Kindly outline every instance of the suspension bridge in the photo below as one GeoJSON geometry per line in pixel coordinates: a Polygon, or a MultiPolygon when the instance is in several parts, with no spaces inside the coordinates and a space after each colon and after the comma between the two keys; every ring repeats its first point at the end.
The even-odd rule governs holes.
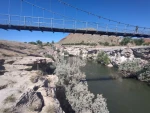
{"type": "Polygon", "coordinates": [[[20,4],[20,14],[16,15],[10,13],[11,1],[12,0],[8,0],[8,8],[5,9],[8,10],[8,13],[0,13],[0,28],[5,30],[12,29],[20,31],[21,30],[38,31],[42,31],[42,32],[46,31],[53,32],[57,32],[76,33],[89,34],[108,35],[123,36],[140,37],[149,38],[150,36],[150,28],[143,27],[127,24],[119,22],[109,19],[102,17],[91,12],[86,11],[73,6],[60,0],[55,0],[65,7],[69,7],[81,12],[86,13],[101,20],[105,20],[106,23],[102,22],[104,21],[96,22],[92,22],[80,20],[73,18],[69,17],[65,15],[49,9],[47,9],[41,6],[35,4],[26,0],[17,0],[20,4]],[[23,4],[29,4],[27,5],[31,7],[32,16],[27,16],[23,15],[23,4]],[[36,8],[37,8],[43,12],[43,14],[42,16],[33,16],[34,14],[33,9],[36,8]],[[53,15],[53,17],[46,17],[44,14],[46,12],[52,15],[53,15]],[[62,18],[54,18],[54,14],[55,15],[56,15],[62,18]]]}

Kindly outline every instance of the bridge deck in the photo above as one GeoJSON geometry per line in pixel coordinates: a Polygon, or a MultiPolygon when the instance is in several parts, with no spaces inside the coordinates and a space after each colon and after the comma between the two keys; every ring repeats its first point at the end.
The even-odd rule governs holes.
{"type": "Polygon", "coordinates": [[[94,35],[92,34],[102,35],[106,35],[111,36],[109,35],[120,36],[127,36],[136,37],[140,37],[149,38],[150,36],[150,35],[144,34],[127,33],[116,32],[112,32],[108,31],[110,32],[102,31],[90,30],[74,29],[57,28],[45,27],[30,26],[14,25],[6,25],[0,24],[0,28],[7,30],[9,29],[18,30],[18,31],[23,30],[36,31],[40,31],[44,32],[43,31],[53,32],[57,32],[72,33],[79,33],[86,34],[90,34],[94,35]]]}

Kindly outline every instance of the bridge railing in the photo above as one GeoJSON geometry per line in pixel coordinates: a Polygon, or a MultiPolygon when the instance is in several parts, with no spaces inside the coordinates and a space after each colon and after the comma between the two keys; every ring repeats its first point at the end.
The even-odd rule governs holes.
{"type": "Polygon", "coordinates": [[[58,19],[52,18],[36,17],[28,16],[12,15],[4,14],[0,14],[0,24],[6,25],[25,26],[42,27],[59,28],[67,29],[82,30],[89,31],[87,30],[102,31],[107,32],[124,33],[142,34],[150,34],[150,29],[144,28],[139,28],[137,32],[135,29],[135,26],[131,26],[119,24],[105,23],[101,23],[91,22],[75,20],[58,19]]]}

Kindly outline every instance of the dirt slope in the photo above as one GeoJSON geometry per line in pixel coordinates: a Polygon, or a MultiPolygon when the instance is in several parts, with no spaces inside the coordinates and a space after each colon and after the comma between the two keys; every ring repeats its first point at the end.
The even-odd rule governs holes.
{"type": "Polygon", "coordinates": [[[44,51],[48,51],[48,47],[44,46],[45,47],[42,47],[35,45],[24,43],[12,41],[0,40],[0,57],[5,57],[20,56],[42,56],[42,54],[44,51]]]}
{"type": "Polygon", "coordinates": [[[101,35],[103,36],[97,35],[83,34],[76,34],[78,33],[74,34],[70,33],[72,34],[70,34],[61,40],[60,39],[59,44],[63,44],[74,43],[80,43],[84,41],[84,43],[94,43],[99,44],[99,42],[103,43],[107,42],[111,45],[114,44],[115,45],[119,45],[120,39],[120,37],[113,36],[101,35]]]}

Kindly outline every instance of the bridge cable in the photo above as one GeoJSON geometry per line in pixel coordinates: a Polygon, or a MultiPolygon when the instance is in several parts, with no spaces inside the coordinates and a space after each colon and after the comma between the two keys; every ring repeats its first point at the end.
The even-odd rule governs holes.
{"type": "Polygon", "coordinates": [[[22,10],[22,0],[20,0],[20,26],[21,24],[22,19],[21,21],[22,10]]]}
{"type": "Polygon", "coordinates": [[[8,18],[9,20],[8,21],[9,25],[11,21],[10,12],[10,2],[12,1],[9,0],[8,3],[9,1],[8,6],[8,16],[9,14],[8,18]]]}
{"type": "MultiPolygon", "coordinates": [[[[28,4],[33,5],[38,8],[40,9],[44,9],[44,10],[56,15],[62,16],[62,17],[74,20],[76,19],[74,19],[74,18],[63,15],[59,13],[55,12],[51,10],[49,10],[47,9],[34,4],[25,0],[21,0],[28,4]]],[[[76,21],[84,22],[82,20],[76,20],[76,21]]],[[[93,23],[97,24],[94,22],[93,22],[93,23]]]]}
{"type": "MultiPolygon", "coordinates": [[[[122,24],[127,25],[133,27],[137,27],[135,25],[128,24],[117,21],[107,18],[101,16],[93,13],[91,12],[89,12],[74,6],[61,0],[56,0],[60,2],[58,3],[60,3],[67,6],[77,9],[81,11],[90,15],[96,16],[96,17],[100,18],[113,22],[122,24]]],[[[138,27],[139,28],[143,28],[150,29],[150,28],[142,27],[138,27]]]]}
{"type": "Polygon", "coordinates": [[[73,18],[65,16],[59,13],[55,12],[51,10],[49,10],[45,8],[41,7],[37,5],[35,5],[32,3],[25,0],[21,0],[28,4],[33,5],[38,8],[40,9],[44,9],[46,11],[50,12],[50,13],[58,15],[66,18],[73,19],[73,18]]]}
{"type": "MultiPolygon", "coordinates": [[[[25,0],[21,0],[24,2],[28,4],[33,5],[38,8],[40,9],[44,9],[44,10],[49,12],[53,14],[53,15],[57,15],[61,16],[65,18],[71,19],[75,21],[84,22],[80,20],[75,20],[74,18],[63,15],[59,13],[53,11],[39,6],[25,0]]],[[[94,21],[93,23],[95,23],[94,21]]]]}
{"type": "Polygon", "coordinates": [[[10,16],[10,0],[8,0],[8,13],[10,16]]]}
{"type": "Polygon", "coordinates": [[[44,9],[42,10],[43,14],[43,20],[44,18],[44,9]]]}
{"type": "Polygon", "coordinates": [[[20,9],[21,7],[20,12],[20,17],[22,14],[22,0],[20,0],[20,9]]]}
{"type": "MultiPolygon", "coordinates": [[[[57,15],[61,16],[65,18],[69,18],[70,19],[75,20],[74,18],[70,17],[68,17],[59,13],[55,12],[51,10],[49,10],[45,8],[41,7],[37,5],[34,6],[40,9],[44,9],[44,10],[49,12],[53,14],[54,16],[54,14],[57,15]]],[[[33,5],[34,5],[34,4],[25,0],[21,0],[28,4],[33,5]]],[[[101,18],[106,19],[106,18],[99,16],[97,17],[101,18]]],[[[82,22],[84,21],[78,20],[75,21],[79,21],[82,22]]],[[[111,20],[109,19],[109,21],[113,21],[111,20]]],[[[130,24],[126,24],[124,25],[128,25],[130,24]]],[[[78,9],[79,11],[79,8],[75,8],[78,9]]],[[[94,22],[93,22],[93,23],[97,24],[94,22]]],[[[89,14],[91,14],[90,12],[89,14]]],[[[95,15],[95,14],[94,13],[94,15],[95,15]]],[[[118,21],[118,23],[119,23],[119,22],[118,21]]],[[[122,23],[121,22],[121,24],[122,24],[122,23]]]]}
{"type": "Polygon", "coordinates": [[[34,5],[32,5],[32,18],[33,16],[33,9],[34,5]]]}

